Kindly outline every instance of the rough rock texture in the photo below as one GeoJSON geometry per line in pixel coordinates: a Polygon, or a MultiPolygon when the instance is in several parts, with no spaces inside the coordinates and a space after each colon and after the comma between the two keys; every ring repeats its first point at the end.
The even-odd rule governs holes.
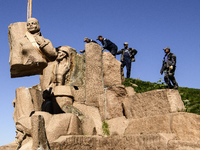
{"type": "MultiPolygon", "coordinates": [[[[46,135],[45,127],[44,118],[40,115],[36,116],[38,115],[33,115],[35,116],[31,117],[32,131],[34,133],[33,136],[33,140],[32,149],[35,150],[39,148],[45,150],[50,150],[50,148],[48,144],[48,141],[46,135]]],[[[30,148],[31,150],[31,147],[30,148]]]]}
{"type": "Polygon", "coordinates": [[[78,103],[74,103],[73,106],[80,110],[83,114],[84,116],[81,121],[82,122],[83,132],[84,135],[102,135],[103,133],[102,126],[102,122],[100,114],[98,108],[91,106],[87,106],[83,104],[78,103]]]}
{"type": "Polygon", "coordinates": [[[200,116],[195,114],[185,113],[181,112],[183,113],[173,113],[162,115],[160,115],[138,119],[131,119],[127,128],[125,132],[126,135],[139,134],[143,134],[162,133],[172,133],[177,135],[177,140],[188,141],[200,141],[200,116]]]}
{"type": "Polygon", "coordinates": [[[127,95],[123,101],[122,105],[124,114],[127,119],[134,117],[133,116],[131,112],[131,107],[133,104],[131,103],[134,103],[133,98],[133,97],[136,93],[132,87],[126,87],[125,90],[126,88],[127,95]]]}
{"type": "MultiPolygon", "coordinates": [[[[86,150],[199,150],[200,148],[200,143],[198,142],[192,142],[182,141],[176,140],[176,136],[173,134],[165,134],[161,133],[163,134],[150,134],[123,136],[112,136],[108,137],[92,136],[62,136],[58,139],[50,144],[50,146],[51,150],[75,150],[73,149],[81,150],[79,149],[86,150]]],[[[0,150],[16,150],[16,145],[14,145],[10,144],[10,145],[0,147],[0,150]]]]}
{"type": "Polygon", "coordinates": [[[55,142],[50,144],[51,148],[51,150],[61,150],[68,149],[70,150],[75,149],[94,150],[111,150],[109,149],[116,150],[138,150],[145,149],[143,150],[155,149],[159,149],[164,150],[162,149],[167,149],[168,144],[166,143],[175,137],[171,136],[167,138],[161,134],[150,134],[148,135],[142,135],[122,136],[116,136],[104,137],[104,138],[97,136],[74,136],[62,137],[55,141],[55,142]]]}
{"type": "Polygon", "coordinates": [[[30,112],[37,111],[41,111],[41,107],[43,100],[41,94],[41,92],[39,90],[32,88],[21,87],[16,89],[16,97],[14,101],[13,102],[14,108],[15,106],[13,117],[15,122],[17,122],[20,118],[27,117],[32,113],[30,112]]]}
{"type": "Polygon", "coordinates": [[[168,150],[199,150],[200,148],[200,142],[197,142],[183,141],[176,140],[172,140],[168,142],[168,150]]]}
{"type": "MultiPolygon", "coordinates": [[[[132,87],[123,87],[121,78],[120,63],[108,52],[102,53],[100,45],[93,43],[88,43],[85,47],[86,51],[84,55],[77,54],[75,50],[67,46],[60,47],[66,50],[70,59],[65,66],[70,66],[67,70],[67,74],[62,74],[65,80],[63,80],[64,85],[58,87],[58,82],[51,82],[57,77],[55,74],[54,62],[50,62],[47,67],[43,70],[43,75],[40,76],[40,84],[31,88],[18,88],[16,91],[16,97],[13,103],[15,109],[13,114],[16,125],[17,132],[16,141],[22,142],[22,146],[20,150],[36,149],[38,147],[48,149],[47,139],[49,143],[51,150],[78,149],[89,150],[117,150],[166,149],[200,149],[199,143],[200,139],[200,119],[199,115],[177,112],[186,109],[177,90],[156,90],[143,93],[136,93],[132,87]],[[59,112],[51,111],[45,112],[41,110],[42,102],[45,100],[46,108],[54,108],[62,104],[66,111],[59,112]],[[107,121],[110,134],[107,138],[103,134],[103,130],[102,125],[103,121],[107,121]],[[52,93],[41,93],[49,87],[53,87],[52,93]],[[41,95],[44,94],[44,100],[41,95]],[[69,106],[66,102],[70,102],[69,106]]],[[[8,145],[0,147],[0,150],[15,149],[17,145],[14,142],[8,145]]]]}
{"type": "Polygon", "coordinates": [[[108,87],[116,85],[121,85],[122,83],[121,66],[121,62],[116,59],[115,58],[112,54],[108,52],[104,52],[103,55],[103,73],[104,87],[108,87]]]}
{"type": "Polygon", "coordinates": [[[120,117],[112,119],[106,121],[109,125],[109,129],[110,135],[124,135],[125,130],[127,127],[129,122],[128,118],[127,120],[124,116],[122,117],[120,117]]]}
{"type": "Polygon", "coordinates": [[[105,107],[106,111],[106,119],[109,119],[107,120],[118,117],[122,117],[123,115],[123,110],[122,103],[123,101],[127,95],[126,91],[124,86],[120,85],[121,86],[115,86],[107,88],[106,93],[106,103],[105,107]]]}
{"type": "Polygon", "coordinates": [[[155,90],[143,93],[138,93],[133,96],[132,95],[132,99],[130,99],[131,109],[131,111],[133,118],[137,119],[138,118],[147,117],[151,117],[151,116],[164,114],[176,112],[185,110],[185,108],[180,96],[178,90],[169,89],[167,90],[155,90]]]}
{"type": "Polygon", "coordinates": [[[87,44],[86,42],[85,46],[86,56],[86,67],[85,71],[86,83],[86,104],[92,106],[99,106],[99,101],[104,101],[104,89],[103,83],[102,60],[102,53],[101,46],[95,43],[91,43],[87,44]]]}
{"type": "Polygon", "coordinates": [[[28,76],[32,75],[41,74],[43,70],[47,65],[47,63],[45,59],[34,49],[29,41],[25,38],[26,28],[26,22],[19,22],[11,24],[10,24],[8,28],[9,29],[8,34],[10,50],[10,60],[9,58],[11,77],[17,77],[28,76]],[[27,45],[22,48],[22,44],[20,44],[25,42],[27,45]],[[30,47],[32,47],[32,49],[26,49],[30,47]],[[26,52],[22,50],[27,50],[27,51],[26,52]]]}

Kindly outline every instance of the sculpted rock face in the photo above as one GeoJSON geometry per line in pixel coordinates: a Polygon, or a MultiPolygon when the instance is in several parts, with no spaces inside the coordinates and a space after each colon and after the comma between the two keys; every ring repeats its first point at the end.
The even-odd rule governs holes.
{"type": "Polygon", "coordinates": [[[47,66],[47,61],[51,61],[54,60],[57,54],[52,44],[49,39],[44,39],[40,32],[40,28],[37,19],[33,18],[31,18],[26,22],[28,23],[22,22],[20,22],[12,24],[8,27],[9,29],[8,35],[9,39],[10,51],[10,61],[9,59],[11,76],[12,78],[17,77],[29,76],[31,75],[42,74],[43,69],[47,66]]]}
{"type": "MultiPolygon", "coordinates": [[[[197,143],[200,139],[199,126],[199,119],[198,115],[178,112],[185,109],[178,90],[156,90],[143,93],[136,93],[132,87],[123,87],[122,80],[121,63],[114,58],[111,53],[107,52],[102,53],[100,45],[93,43],[87,43],[85,46],[85,54],[81,55],[76,53],[76,50],[68,46],[63,46],[56,48],[57,56],[55,60],[49,61],[45,68],[40,70],[41,75],[39,84],[30,88],[21,87],[16,90],[16,97],[13,103],[15,108],[13,117],[15,122],[16,130],[16,143],[0,147],[0,149],[8,150],[16,149],[17,145],[20,150],[35,149],[55,150],[72,149],[101,149],[105,150],[114,149],[124,149],[128,150],[133,149],[185,149],[200,148],[197,143]],[[104,121],[108,124],[108,127],[101,127],[104,121]],[[109,130],[110,136],[105,135],[105,130],[109,130]]],[[[47,40],[37,36],[34,41],[38,41],[38,45],[43,47],[47,40]],[[45,41],[42,45],[41,38],[45,41]]],[[[35,34],[39,29],[37,22],[33,29],[27,25],[31,34],[35,34]]],[[[29,75],[22,72],[20,75],[17,70],[10,73],[14,76],[20,76],[29,75]]],[[[13,38],[14,33],[10,28],[11,46],[16,39],[13,38]]],[[[11,62],[18,61],[12,57],[18,53],[12,53],[11,62]]],[[[47,63],[46,59],[41,56],[41,60],[47,63]]],[[[20,65],[28,66],[21,62],[20,65]]],[[[45,57],[50,57],[47,53],[45,57]]],[[[30,65],[34,65],[34,62],[30,65]]]]}

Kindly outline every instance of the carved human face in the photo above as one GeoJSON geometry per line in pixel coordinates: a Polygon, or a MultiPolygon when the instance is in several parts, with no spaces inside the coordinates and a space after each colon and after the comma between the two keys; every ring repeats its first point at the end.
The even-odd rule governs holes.
{"type": "Polygon", "coordinates": [[[27,22],[27,29],[30,33],[34,34],[32,33],[36,33],[40,31],[40,28],[38,20],[34,18],[29,18],[27,22]]]}
{"type": "Polygon", "coordinates": [[[56,60],[59,61],[63,60],[63,58],[65,58],[67,54],[61,50],[59,50],[58,53],[56,60]]]}

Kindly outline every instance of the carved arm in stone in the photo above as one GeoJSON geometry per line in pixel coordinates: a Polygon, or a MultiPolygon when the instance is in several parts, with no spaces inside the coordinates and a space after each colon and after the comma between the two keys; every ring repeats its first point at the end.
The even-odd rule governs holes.
{"type": "Polygon", "coordinates": [[[46,39],[41,35],[36,35],[38,34],[34,35],[35,40],[39,46],[39,47],[41,50],[49,59],[51,61],[55,60],[56,56],[57,58],[57,53],[55,47],[54,49],[53,45],[50,40],[46,39]]]}

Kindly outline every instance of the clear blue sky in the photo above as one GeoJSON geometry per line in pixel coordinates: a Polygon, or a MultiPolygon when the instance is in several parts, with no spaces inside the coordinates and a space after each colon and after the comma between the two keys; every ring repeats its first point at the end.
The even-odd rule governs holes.
{"type": "MultiPolygon", "coordinates": [[[[140,79],[145,81],[156,82],[161,78],[160,71],[162,60],[164,55],[163,48],[169,46],[171,50],[177,57],[177,68],[175,77],[180,86],[200,89],[200,78],[199,80],[200,71],[199,67],[200,61],[200,0],[100,0],[33,0],[33,7],[32,16],[38,19],[40,23],[41,31],[44,37],[50,39],[55,47],[67,45],[72,47],[79,51],[84,49],[83,37],[87,37],[95,39],[100,35],[111,40],[117,45],[119,49],[123,48],[123,43],[128,42],[130,47],[137,49],[136,62],[132,64],[132,68],[131,77],[140,79]]],[[[12,102],[15,97],[15,89],[19,87],[30,87],[39,83],[39,77],[37,76],[18,78],[11,79],[9,69],[9,55],[8,32],[8,27],[11,23],[20,22],[26,22],[27,14],[27,0],[0,0],[0,16],[1,20],[0,29],[1,60],[0,58],[1,70],[0,75],[2,85],[0,95],[1,99],[0,112],[0,146],[7,144],[13,141],[15,136],[15,129],[14,122],[12,118],[13,112],[12,102]]],[[[120,60],[119,54],[116,59],[120,60]]]]}

